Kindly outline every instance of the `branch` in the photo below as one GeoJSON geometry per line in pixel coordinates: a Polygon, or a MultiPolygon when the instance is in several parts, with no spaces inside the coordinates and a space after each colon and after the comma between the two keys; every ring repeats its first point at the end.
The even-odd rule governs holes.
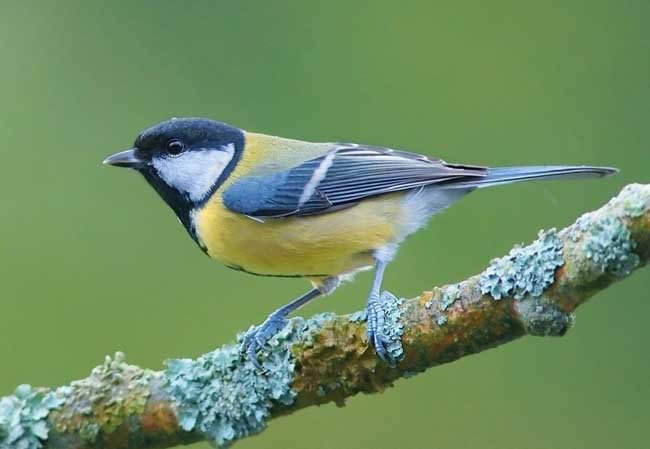
{"type": "Polygon", "coordinates": [[[311,405],[335,402],[342,405],[345,399],[360,392],[371,393],[382,391],[400,377],[407,377],[431,367],[508,342],[524,335],[561,336],[574,324],[573,311],[594,294],[646,264],[650,258],[650,185],[629,185],[617,196],[599,210],[584,215],[568,228],[541,232],[538,239],[527,247],[516,247],[505,257],[493,260],[485,271],[462,282],[432,290],[410,300],[400,300],[385,292],[384,310],[389,332],[392,364],[382,362],[368,346],[363,312],[342,316],[323,314],[307,319],[295,318],[272,340],[261,356],[266,372],[258,372],[241,352],[241,340],[195,359],[169,360],[164,371],[151,371],[127,364],[120,353],[92,371],[90,377],[53,390],[20,385],[14,395],[0,399],[0,449],[163,448],[206,439],[223,446],[263,430],[269,419],[294,412],[311,405]]]}

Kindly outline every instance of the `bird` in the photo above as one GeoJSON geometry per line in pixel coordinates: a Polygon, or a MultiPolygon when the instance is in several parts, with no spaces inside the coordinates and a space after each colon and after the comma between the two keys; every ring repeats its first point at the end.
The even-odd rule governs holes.
{"type": "Polygon", "coordinates": [[[426,224],[431,216],[441,212],[469,193],[481,188],[537,179],[599,177],[616,173],[618,169],[607,167],[564,165],[491,167],[453,163],[415,153],[377,146],[349,143],[314,143],[251,132],[212,119],[187,117],[165,120],[142,131],[135,140],[133,147],[107,157],[103,164],[132,169],[140,173],[174,212],[191,237],[207,255],[233,269],[256,275],[307,279],[312,289],[273,312],[259,325],[251,328],[243,339],[243,353],[256,367],[261,368],[258,355],[272,337],[286,325],[290,314],[313,299],[330,294],[344,281],[350,280],[360,271],[374,269],[373,281],[366,302],[368,343],[382,360],[390,361],[382,305],[382,282],[385,271],[403,241],[426,224]]]}

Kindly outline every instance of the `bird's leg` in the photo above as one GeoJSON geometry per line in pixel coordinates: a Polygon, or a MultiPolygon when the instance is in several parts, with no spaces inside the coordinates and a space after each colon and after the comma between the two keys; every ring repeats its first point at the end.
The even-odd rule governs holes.
{"type": "Polygon", "coordinates": [[[317,297],[328,294],[335,289],[339,282],[337,277],[326,278],[321,286],[312,289],[294,300],[271,313],[263,323],[250,330],[245,336],[243,342],[243,347],[246,352],[249,359],[258,369],[262,370],[262,366],[257,359],[256,355],[257,351],[261,348],[277,333],[285,327],[288,322],[288,315],[317,297]]]}
{"type": "Polygon", "coordinates": [[[385,270],[389,262],[376,259],[374,277],[371,291],[367,303],[367,334],[369,342],[375,349],[379,357],[384,360],[388,361],[388,352],[386,346],[384,335],[385,315],[381,305],[381,287],[385,270]]]}
{"type": "Polygon", "coordinates": [[[261,365],[258,361],[256,356],[257,350],[261,348],[278,332],[285,327],[288,321],[287,317],[289,314],[322,294],[319,289],[314,288],[287,304],[272,312],[262,324],[250,330],[245,336],[243,342],[243,346],[247,353],[249,359],[258,369],[262,369],[261,365]]]}

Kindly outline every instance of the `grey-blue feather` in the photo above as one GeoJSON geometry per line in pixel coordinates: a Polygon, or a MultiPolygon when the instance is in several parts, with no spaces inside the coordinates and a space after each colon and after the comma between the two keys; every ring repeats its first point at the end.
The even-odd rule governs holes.
{"type": "Polygon", "coordinates": [[[613,168],[584,166],[528,166],[489,168],[448,163],[417,154],[369,146],[352,146],[338,145],[325,155],[305,162],[290,169],[262,176],[250,176],[237,181],[223,193],[224,205],[234,212],[261,218],[285,217],[292,215],[310,215],[330,212],[353,205],[366,198],[394,192],[411,190],[427,186],[441,190],[458,189],[469,191],[478,188],[527,180],[547,178],[603,176],[617,172],[613,168]]]}
{"type": "Polygon", "coordinates": [[[352,147],[340,146],[334,148],[330,153],[281,172],[267,175],[246,177],[236,182],[223,193],[224,205],[233,211],[255,217],[279,217],[291,215],[310,215],[329,212],[353,205],[366,198],[394,192],[403,191],[460,178],[473,179],[485,176],[487,169],[480,167],[447,164],[442,161],[429,159],[421,155],[375,147],[352,147]]]}
{"type": "MultiPolygon", "coordinates": [[[[286,216],[297,212],[299,208],[299,201],[305,186],[309,181],[317,165],[313,160],[301,165],[301,166],[280,172],[262,176],[254,176],[246,177],[236,182],[223,193],[224,205],[231,210],[243,214],[257,217],[286,216]]],[[[308,205],[314,207],[327,207],[329,203],[324,200],[316,198],[308,205]]]]}
{"type": "Polygon", "coordinates": [[[291,174],[290,170],[282,172],[263,176],[255,176],[247,177],[236,182],[223,193],[224,205],[229,209],[238,213],[253,216],[266,216],[270,215],[279,216],[290,214],[296,208],[302,187],[296,182],[287,182],[291,174]],[[295,186],[295,192],[291,192],[291,185],[295,186]]]}
{"type": "Polygon", "coordinates": [[[601,177],[610,175],[619,172],[614,168],[606,167],[584,166],[569,166],[562,165],[558,166],[521,166],[489,168],[485,177],[480,179],[468,180],[460,180],[451,183],[446,187],[453,188],[461,188],[474,187],[479,188],[530,180],[540,179],[569,178],[578,178],[601,177]]]}

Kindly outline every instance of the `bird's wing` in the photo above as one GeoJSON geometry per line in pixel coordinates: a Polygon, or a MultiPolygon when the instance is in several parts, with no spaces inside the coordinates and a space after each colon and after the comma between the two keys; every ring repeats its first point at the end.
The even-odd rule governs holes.
{"type": "Polygon", "coordinates": [[[482,167],[448,164],[441,160],[428,158],[422,155],[384,148],[349,144],[338,144],[321,156],[306,161],[288,169],[260,176],[248,176],[238,180],[223,193],[224,205],[232,211],[260,219],[326,213],[355,204],[365,198],[455,180],[480,178],[486,176],[486,169],[482,167]]]}

